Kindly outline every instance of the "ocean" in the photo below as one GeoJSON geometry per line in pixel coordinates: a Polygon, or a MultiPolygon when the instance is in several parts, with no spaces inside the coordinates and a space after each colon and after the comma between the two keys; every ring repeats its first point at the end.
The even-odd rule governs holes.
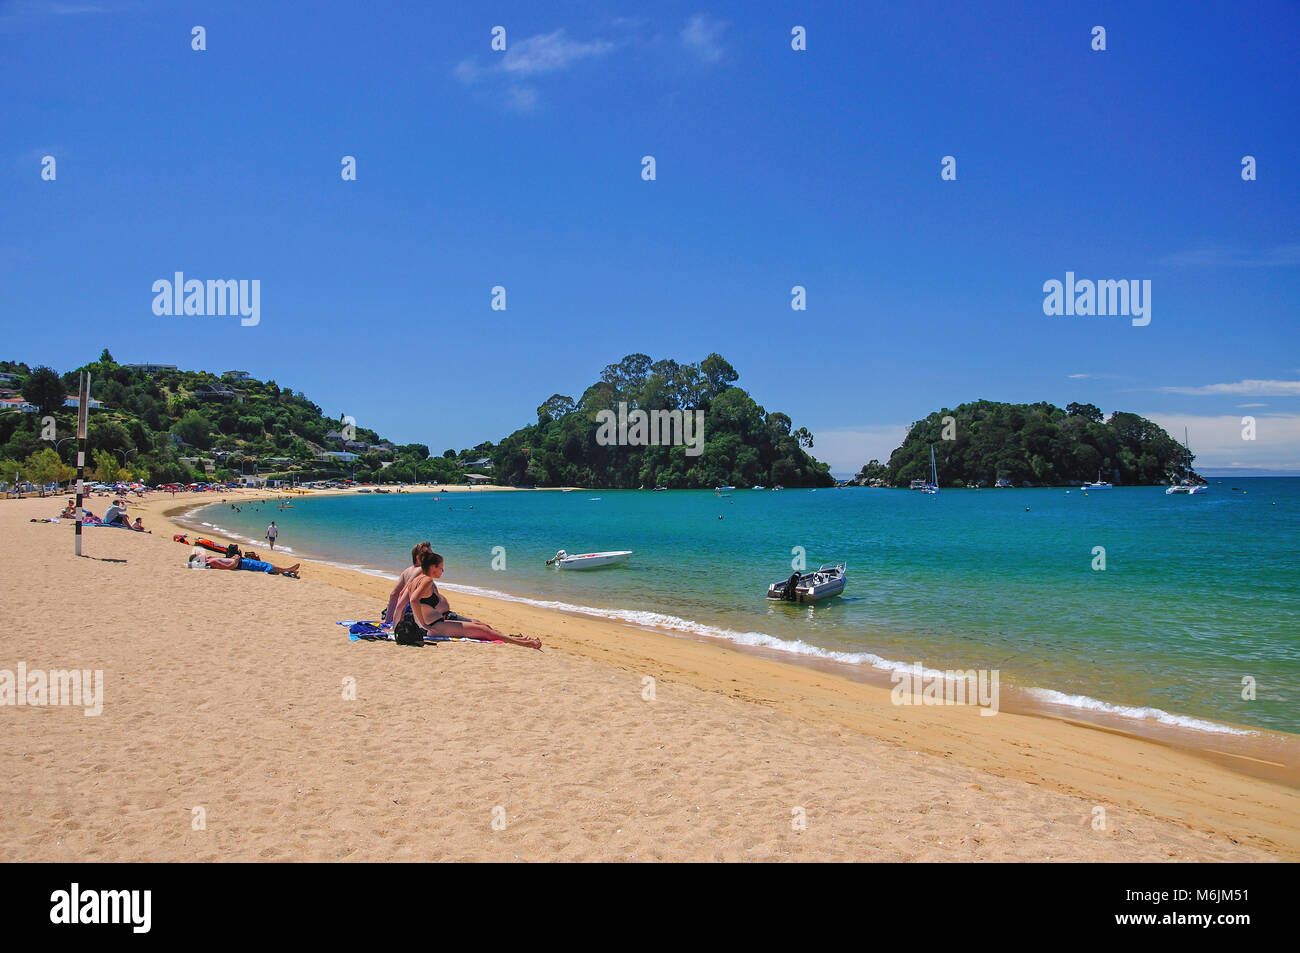
{"type": "Polygon", "coordinates": [[[1102,714],[1121,724],[1165,726],[1227,737],[1253,728],[1300,732],[1300,478],[1213,478],[1207,494],[1166,496],[1162,488],[945,490],[933,496],[910,491],[859,488],[767,491],[573,491],[375,494],[293,499],[292,510],[271,503],[205,506],[191,516],[192,526],[246,540],[265,556],[264,528],[274,518],[280,530],[278,550],[342,565],[393,576],[408,564],[410,546],[426,538],[447,560],[443,588],[492,594],[765,649],[789,658],[837,663],[878,677],[917,663],[929,670],[997,669],[1004,684],[1056,711],[1102,714]],[[788,577],[801,548],[808,567],[847,562],[848,583],[844,596],[813,606],[767,602],[767,584],[788,577]],[[557,571],[544,564],[561,547],[571,553],[631,548],[635,555],[623,566],[587,572],[557,571]]]}

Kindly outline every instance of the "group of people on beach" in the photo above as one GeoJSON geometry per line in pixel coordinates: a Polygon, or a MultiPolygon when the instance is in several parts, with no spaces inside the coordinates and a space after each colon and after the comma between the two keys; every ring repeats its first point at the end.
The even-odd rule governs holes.
{"type": "MultiPolygon", "coordinates": [[[[146,530],[141,517],[136,517],[133,523],[127,515],[126,510],[127,503],[125,499],[113,499],[102,518],[96,516],[87,508],[83,508],[83,523],[89,525],[111,526],[130,529],[139,532],[151,533],[153,531],[146,530]]],[[[76,519],[76,508],[74,499],[69,499],[60,515],[59,519],[76,519]]]]}
{"type": "Polygon", "coordinates": [[[459,615],[451,610],[447,598],[439,592],[436,583],[445,570],[444,557],[433,551],[430,541],[423,541],[412,547],[411,565],[403,570],[390,594],[388,604],[383,613],[384,628],[390,628],[399,644],[421,645],[426,635],[503,642],[541,650],[541,639],[521,635],[500,633],[488,624],[459,615]]]}

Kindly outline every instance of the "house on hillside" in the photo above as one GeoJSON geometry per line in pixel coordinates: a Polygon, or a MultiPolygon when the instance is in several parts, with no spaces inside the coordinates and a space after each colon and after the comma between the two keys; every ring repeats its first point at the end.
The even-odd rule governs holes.
{"type": "Polygon", "coordinates": [[[490,470],[494,467],[491,458],[486,457],[481,458],[469,461],[464,464],[465,468],[479,470],[490,470]]]}
{"type": "Polygon", "coordinates": [[[251,375],[248,372],[240,370],[231,370],[224,373],[222,377],[227,377],[239,381],[246,381],[251,379],[251,375]]]}
{"type": "Polygon", "coordinates": [[[204,384],[194,392],[194,397],[199,400],[229,402],[242,400],[239,393],[224,383],[204,384]]]}
{"type": "Polygon", "coordinates": [[[334,430],[330,430],[325,435],[324,440],[332,442],[341,442],[344,440],[344,436],[340,431],[334,430]]]}
{"type": "MultiPolygon", "coordinates": [[[[73,408],[79,408],[80,404],[78,395],[67,395],[63,404],[64,407],[73,408]]],[[[93,398],[89,398],[88,405],[88,409],[98,409],[103,407],[102,402],[93,398]]]]}

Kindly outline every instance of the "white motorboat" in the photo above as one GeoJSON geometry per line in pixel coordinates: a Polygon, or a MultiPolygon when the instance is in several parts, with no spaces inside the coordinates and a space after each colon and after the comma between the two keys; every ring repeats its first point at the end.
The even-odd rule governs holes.
{"type": "Polygon", "coordinates": [[[775,582],[770,585],[767,592],[767,598],[773,600],[806,603],[812,603],[833,597],[842,593],[846,584],[847,576],[845,564],[841,563],[829,568],[822,566],[814,572],[802,573],[793,573],[788,579],[775,582]]]}
{"type": "Polygon", "coordinates": [[[753,490],[764,490],[765,488],[764,486],[760,485],[756,485],[750,488],[753,490]]]}
{"type": "Polygon", "coordinates": [[[735,490],[734,486],[727,485],[723,485],[715,488],[715,492],[725,492],[735,490]]]}
{"type": "Polygon", "coordinates": [[[605,567],[619,564],[624,562],[632,555],[634,551],[612,551],[571,555],[561,549],[552,559],[547,560],[547,565],[555,565],[557,569],[574,569],[581,570],[605,567]]]}

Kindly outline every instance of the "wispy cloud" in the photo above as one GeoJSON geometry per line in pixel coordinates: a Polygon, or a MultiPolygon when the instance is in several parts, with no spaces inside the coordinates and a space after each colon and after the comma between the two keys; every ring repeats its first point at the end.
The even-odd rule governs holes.
{"type": "Polygon", "coordinates": [[[1068,379],[1090,379],[1093,375],[1085,373],[1076,373],[1067,375],[1068,379]]]}
{"type": "Polygon", "coordinates": [[[1242,404],[1235,405],[1239,408],[1256,408],[1265,407],[1269,405],[1265,403],[1242,403],[1242,404]]]}
{"type": "Polygon", "coordinates": [[[54,17],[81,16],[112,13],[137,8],[136,0],[11,0],[7,2],[0,0],[0,24],[17,24],[34,22],[54,17]]]}
{"type": "Polygon", "coordinates": [[[601,55],[613,49],[614,44],[604,40],[594,40],[586,42],[570,40],[563,29],[558,29],[551,33],[532,36],[509,46],[502,60],[501,68],[509,73],[525,76],[565,69],[579,60],[601,55]]]}
{"type": "Polygon", "coordinates": [[[504,54],[494,54],[489,66],[482,66],[477,59],[466,59],[459,62],[452,72],[465,86],[485,82],[498,88],[506,105],[518,112],[533,112],[539,104],[539,91],[534,87],[520,83],[521,79],[563,71],[579,61],[601,56],[614,49],[616,44],[602,39],[579,41],[570,39],[563,28],[550,33],[534,35],[509,44],[504,54]]]}
{"type": "Polygon", "coordinates": [[[705,62],[716,62],[724,56],[725,49],[722,43],[722,36],[727,24],[705,14],[701,13],[690,16],[680,34],[681,39],[685,47],[705,62]]]}
{"type": "Polygon", "coordinates": [[[1159,260],[1161,265],[1204,267],[1291,267],[1300,265],[1300,243],[1289,243],[1258,250],[1251,250],[1224,247],[1192,249],[1173,253],[1159,260]]]}
{"type": "Polygon", "coordinates": [[[1245,396],[1279,396],[1283,397],[1300,396],[1300,381],[1246,379],[1241,381],[1194,386],[1170,386],[1155,388],[1160,392],[1177,394],[1211,396],[1222,395],[1245,396]]]}

